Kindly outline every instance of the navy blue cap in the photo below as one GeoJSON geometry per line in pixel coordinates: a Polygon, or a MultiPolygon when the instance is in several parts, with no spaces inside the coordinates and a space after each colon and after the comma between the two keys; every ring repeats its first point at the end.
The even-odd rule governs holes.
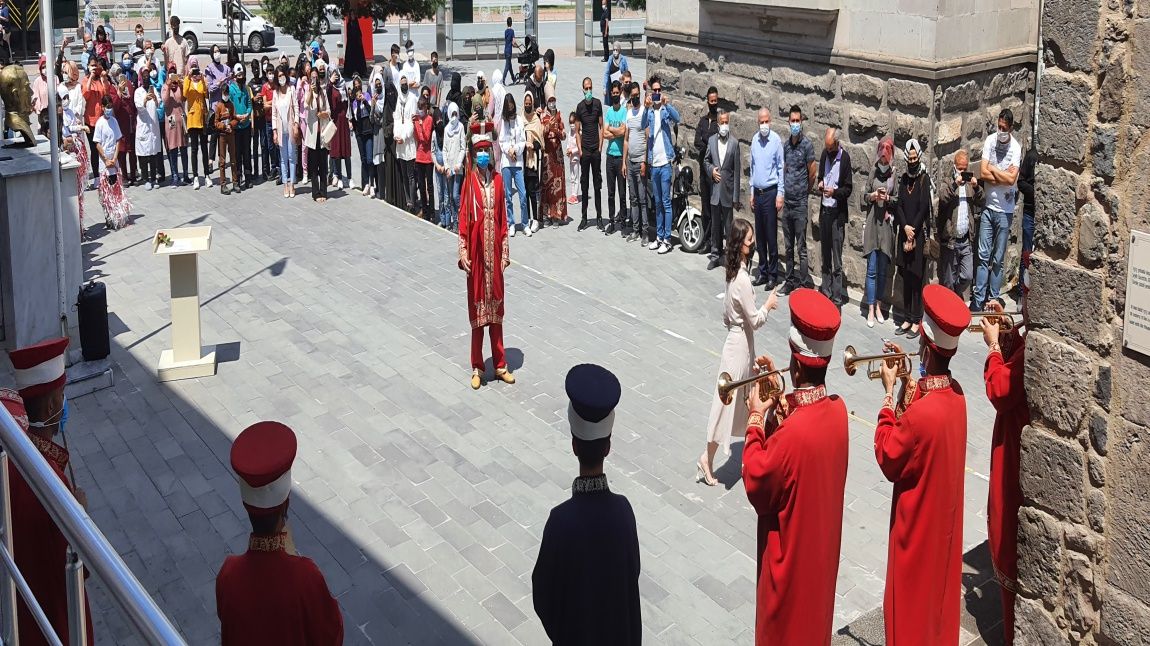
{"type": "Polygon", "coordinates": [[[614,417],[613,412],[621,397],[621,384],[615,375],[601,366],[593,364],[581,364],[571,368],[566,377],[565,384],[566,393],[570,400],[569,420],[572,427],[572,433],[580,439],[593,440],[610,435],[614,417]]]}

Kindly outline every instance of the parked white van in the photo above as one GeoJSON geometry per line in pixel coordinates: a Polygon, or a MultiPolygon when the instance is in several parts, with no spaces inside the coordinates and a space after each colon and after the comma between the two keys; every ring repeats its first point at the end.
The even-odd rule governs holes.
{"type": "Polygon", "coordinates": [[[268,21],[251,13],[242,3],[235,0],[172,0],[171,15],[180,18],[180,27],[192,53],[217,43],[222,49],[227,50],[228,44],[226,8],[230,7],[237,47],[244,45],[252,52],[259,52],[275,44],[275,33],[273,25],[268,21]]]}

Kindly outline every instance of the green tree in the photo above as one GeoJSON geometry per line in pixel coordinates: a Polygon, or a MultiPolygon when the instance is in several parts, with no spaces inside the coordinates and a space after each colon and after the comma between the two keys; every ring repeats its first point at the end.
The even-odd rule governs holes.
{"type": "Polygon", "coordinates": [[[278,27],[301,44],[301,48],[317,34],[317,28],[329,5],[333,7],[336,14],[341,17],[354,13],[353,4],[362,16],[370,15],[382,22],[393,15],[409,18],[414,21],[433,17],[439,7],[443,6],[446,0],[366,0],[359,2],[352,0],[335,0],[327,4],[321,0],[262,0],[262,6],[267,17],[278,27]]]}

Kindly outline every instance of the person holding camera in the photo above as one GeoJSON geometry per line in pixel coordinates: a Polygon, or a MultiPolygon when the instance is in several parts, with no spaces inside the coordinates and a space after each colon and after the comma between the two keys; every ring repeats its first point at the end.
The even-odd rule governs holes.
{"type": "Polygon", "coordinates": [[[969,155],[966,150],[961,149],[955,154],[953,179],[943,182],[939,190],[939,206],[937,227],[941,253],[939,265],[940,283],[965,299],[965,292],[971,285],[973,278],[973,251],[979,226],[979,217],[984,205],[984,189],[973,177],[973,173],[969,171],[969,155]]]}
{"type": "Polygon", "coordinates": [[[886,293],[885,282],[889,262],[894,255],[894,216],[895,180],[892,164],[895,144],[889,136],[878,142],[877,158],[867,190],[862,192],[861,205],[864,216],[863,239],[863,256],[867,261],[867,269],[863,304],[869,309],[867,319],[868,327],[884,323],[881,298],[886,293]]]}

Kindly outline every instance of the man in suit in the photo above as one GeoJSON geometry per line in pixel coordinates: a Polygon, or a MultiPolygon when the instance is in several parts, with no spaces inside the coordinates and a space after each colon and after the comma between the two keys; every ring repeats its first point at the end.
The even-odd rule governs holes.
{"type": "Polygon", "coordinates": [[[821,199],[821,206],[819,222],[822,280],[819,290],[841,308],[847,300],[842,267],[842,256],[848,212],[848,201],[853,189],[852,167],[849,154],[840,143],[840,129],[831,127],[826,131],[823,150],[818,171],[818,188],[821,199]]]}
{"type": "Polygon", "coordinates": [[[708,266],[708,270],[721,266],[723,262],[723,246],[731,221],[733,207],[739,205],[741,172],[741,158],[738,139],[730,137],[730,113],[719,109],[717,121],[718,125],[717,132],[709,138],[707,149],[704,159],[704,169],[707,177],[713,184],[710,194],[712,245],[713,254],[708,266]]]}

